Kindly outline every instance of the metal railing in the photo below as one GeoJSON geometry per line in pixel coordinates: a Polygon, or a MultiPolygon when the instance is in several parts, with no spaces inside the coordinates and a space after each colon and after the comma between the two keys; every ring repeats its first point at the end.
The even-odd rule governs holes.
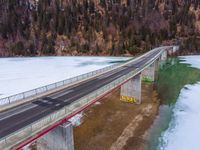
{"type": "Polygon", "coordinates": [[[79,110],[86,105],[89,104],[95,100],[93,99],[97,99],[108,92],[112,90],[139,73],[152,64],[160,55],[163,51],[160,51],[158,54],[139,68],[136,69],[121,77],[106,85],[87,95],[81,98],[59,110],[47,116],[42,118],[35,122],[7,136],[0,139],[0,148],[5,149],[9,149],[15,145],[16,145],[28,138],[40,132],[46,128],[54,124],[60,120],[79,110]]]}
{"type": "Polygon", "coordinates": [[[40,94],[44,94],[48,92],[54,92],[55,89],[61,88],[69,85],[78,83],[79,82],[95,76],[99,75],[108,71],[110,71],[117,68],[130,63],[139,59],[143,56],[147,55],[152,52],[158,49],[159,48],[157,48],[149,52],[132,60],[122,64],[120,63],[113,65],[97,70],[87,73],[74,77],[64,80],[51,84],[44,86],[31,90],[27,91],[17,94],[3,98],[0,99],[0,106],[9,104],[20,101],[20,100],[24,100],[35,96],[39,96],[40,94]]]}
{"type": "Polygon", "coordinates": [[[26,99],[31,97],[36,96],[40,94],[48,92],[58,88],[65,87],[63,86],[69,85],[73,83],[76,84],[76,83],[81,81],[92,77],[97,75],[111,70],[115,68],[121,64],[116,64],[114,65],[113,65],[97,70],[87,73],[74,77],[64,80],[51,84],[44,86],[31,90],[17,94],[3,98],[0,99],[0,105],[11,104],[9,103],[17,102],[17,101],[26,99]]]}

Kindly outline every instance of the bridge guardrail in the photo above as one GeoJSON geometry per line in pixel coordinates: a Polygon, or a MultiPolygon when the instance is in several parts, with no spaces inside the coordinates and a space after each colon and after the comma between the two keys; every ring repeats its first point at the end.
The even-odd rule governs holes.
{"type": "Polygon", "coordinates": [[[154,60],[158,58],[163,51],[161,51],[153,58],[147,62],[141,67],[134,70],[123,76],[104,86],[91,93],[68,105],[61,109],[45,117],[44,117],[37,121],[13,133],[5,137],[0,139],[0,147],[4,149],[8,148],[8,149],[17,144],[18,142],[18,144],[29,137],[30,137],[38,133],[48,127],[54,124],[65,117],[66,117],[73,113],[73,112],[77,112],[81,108],[86,105],[97,99],[103,95],[119,86],[121,84],[130,79],[139,73],[154,62],[154,60]]]}
{"type": "Polygon", "coordinates": [[[87,73],[74,77],[64,80],[51,84],[44,86],[31,90],[17,94],[3,98],[0,99],[0,105],[10,104],[10,103],[14,102],[28,98],[44,93],[66,85],[74,83],[75,84],[76,82],[80,82],[80,81],[97,75],[113,69],[120,65],[121,64],[115,64],[104,68],[87,73]]]}
{"type": "MultiPolygon", "coordinates": [[[[114,69],[132,62],[133,61],[135,61],[141,57],[143,56],[138,56],[138,57],[125,63],[121,64],[117,64],[113,65],[97,70],[87,73],[74,77],[64,80],[54,83],[44,86],[31,90],[27,91],[17,94],[3,98],[0,99],[0,106],[10,104],[14,102],[21,101],[19,100],[24,100],[28,98],[42,94],[46,92],[49,92],[54,90],[58,88],[59,88],[72,84],[72,83],[75,84],[83,80],[85,80],[89,78],[91,78],[95,76],[114,69]]],[[[152,52],[159,48],[153,49],[155,50],[150,51],[143,55],[147,55],[150,52],[152,52]]]]}

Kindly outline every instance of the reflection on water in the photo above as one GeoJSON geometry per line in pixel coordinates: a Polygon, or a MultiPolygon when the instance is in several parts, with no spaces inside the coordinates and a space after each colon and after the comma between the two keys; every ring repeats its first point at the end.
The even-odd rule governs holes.
{"type": "Polygon", "coordinates": [[[173,110],[172,106],[166,105],[161,105],[159,110],[159,114],[155,120],[150,130],[149,131],[148,136],[147,138],[149,142],[148,143],[148,150],[155,150],[157,146],[159,143],[159,137],[160,137],[162,132],[166,130],[169,126],[169,123],[171,119],[172,110],[173,110]]]}
{"type": "Polygon", "coordinates": [[[169,58],[165,63],[161,63],[161,66],[158,72],[158,80],[156,84],[158,93],[159,93],[159,97],[161,100],[161,104],[159,114],[154,122],[151,129],[150,129],[148,137],[149,143],[148,149],[150,150],[161,149],[158,147],[157,149],[157,146],[159,142],[159,136],[160,138],[162,132],[166,130],[169,126],[172,116],[172,111],[179,95],[181,90],[185,85],[189,84],[193,84],[200,80],[200,71],[197,69],[189,67],[190,65],[186,64],[182,64],[180,59],[174,58],[169,58]]]}
{"type": "Polygon", "coordinates": [[[199,150],[200,145],[199,140],[200,130],[195,130],[193,129],[198,129],[200,124],[200,116],[199,118],[200,110],[200,100],[199,102],[200,97],[199,93],[200,85],[200,81],[199,83],[190,85],[186,85],[187,88],[182,89],[174,108],[173,109],[172,118],[170,122],[169,127],[166,131],[162,133],[162,135],[159,139],[159,144],[158,148],[162,150],[189,150],[192,146],[192,150],[199,150]]]}

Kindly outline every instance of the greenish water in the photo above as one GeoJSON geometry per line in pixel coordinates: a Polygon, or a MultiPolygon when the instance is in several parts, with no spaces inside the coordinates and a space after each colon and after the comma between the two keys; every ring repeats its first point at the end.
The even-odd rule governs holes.
{"type": "Polygon", "coordinates": [[[156,120],[155,120],[153,125],[149,132],[148,143],[148,149],[150,150],[154,150],[158,149],[159,138],[161,135],[161,133],[167,129],[171,120],[173,107],[176,102],[182,88],[187,84],[193,84],[200,80],[200,70],[191,67],[189,66],[191,65],[179,63],[182,61],[177,58],[169,58],[166,62],[162,63],[162,64],[158,72],[158,79],[156,83],[156,87],[159,95],[159,97],[161,100],[161,104],[159,113],[156,120]]]}

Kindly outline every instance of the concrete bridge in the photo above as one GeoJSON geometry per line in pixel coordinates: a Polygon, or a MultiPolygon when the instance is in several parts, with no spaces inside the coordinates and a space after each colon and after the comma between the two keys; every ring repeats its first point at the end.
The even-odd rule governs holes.
{"type": "Polygon", "coordinates": [[[146,78],[151,81],[155,81],[155,73],[158,67],[159,62],[167,58],[167,53],[169,52],[178,50],[178,47],[174,46],[167,46],[165,47],[160,47],[152,50],[138,57],[120,65],[116,65],[95,71],[73,78],[26,92],[2,99],[0,99],[0,149],[20,149],[31,142],[39,138],[38,149],[49,149],[56,150],[54,149],[62,150],[60,149],[72,150],[74,149],[73,140],[73,129],[72,124],[68,120],[75,115],[85,110],[103,97],[117,88],[121,88],[121,93],[120,100],[140,104],[141,102],[141,81],[142,77],[146,78]]]}

